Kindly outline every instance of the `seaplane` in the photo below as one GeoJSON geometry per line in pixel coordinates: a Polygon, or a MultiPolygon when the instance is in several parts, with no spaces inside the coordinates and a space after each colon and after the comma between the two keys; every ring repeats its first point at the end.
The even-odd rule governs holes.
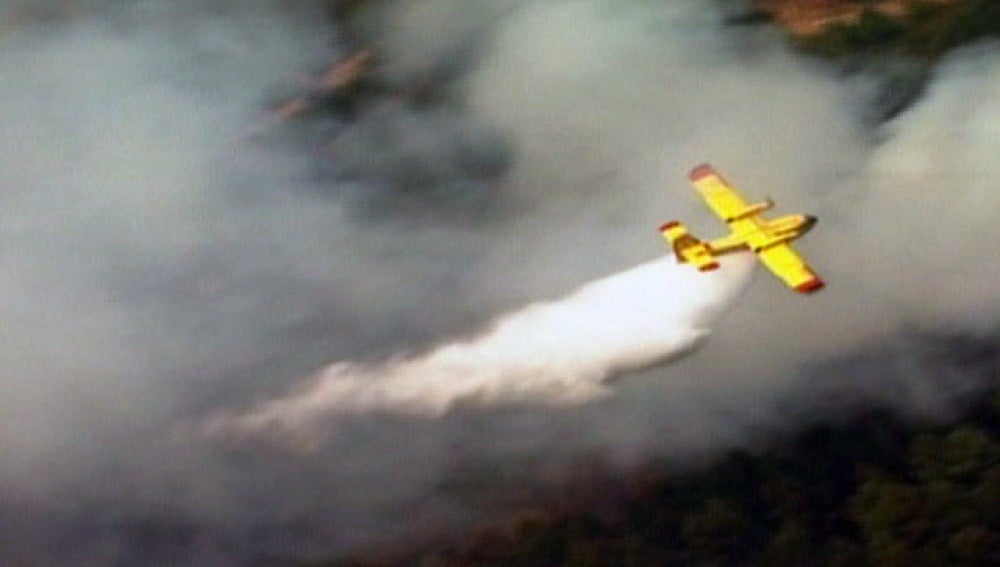
{"type": "Polygon", "coordinates": [[[771,198],[750,205],[710,164],[700,164],[689,173],[690,181],[712,211],[727,224],[730,233],[714,240],[703,241],[691,235],[687,227],[679,221],[667,222],[660,227],[661,233],[673,250],[679,263],[688,263],[703,272],[719,269],[718,256],[743,250],[754,252],[764,266],[795,292],[806,294],[816,292],[824,286],[824,282],[807,264],[800,254],[792,248],[791,242],[801,237],[813,227],[817,220],[815,216],[796,214],[787,215],[768,220],[760,214],[775,206],[771,198]]]}

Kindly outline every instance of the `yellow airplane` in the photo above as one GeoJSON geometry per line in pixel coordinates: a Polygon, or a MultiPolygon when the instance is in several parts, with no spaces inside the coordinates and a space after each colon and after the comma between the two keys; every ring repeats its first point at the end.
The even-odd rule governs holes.
{"type": "Polygon", "coordinates": [[[812,293],[823,287],[824,283],[809,267],[798,253],[790,246],[790,242],[800,237],[813,227],[817,217],[798,214],[784,216],[771,220],[765,219],[759,214],[773,207],[774,203],[770,199],[749,205],[743,199],[708,163],[693,168],[689,175],[690,180],[712,210],[725,221],[731,231],[729,235],[705,243],[691,235],[682,223],[674,221],[662,225],[660,231],[672,247],[679,262],[691,262],[699,271],[710,271],[718,268],[717,256],[735,251],[748,249],[754,252],[766,267],[787,285],[799,293],[812,293]]]}

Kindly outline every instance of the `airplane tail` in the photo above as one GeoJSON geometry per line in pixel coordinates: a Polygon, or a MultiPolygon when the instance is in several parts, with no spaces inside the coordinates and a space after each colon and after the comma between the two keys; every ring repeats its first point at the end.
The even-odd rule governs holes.
{"type": "Polygon", "coordinates": [[[691,235],[685,225],[677,221],[671,221],[661,226],[660,231],[671,247],[679,263],[690,262],[700,271],[710,271],[719,268],[719,264],[716,260],[710,247],[704,242],[691,235]]]}

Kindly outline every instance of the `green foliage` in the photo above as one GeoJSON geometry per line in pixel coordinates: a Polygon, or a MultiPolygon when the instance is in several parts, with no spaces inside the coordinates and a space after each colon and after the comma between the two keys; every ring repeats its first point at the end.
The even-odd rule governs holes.
{"type": "MultiPolygon", "coordinates": [[[[883,413],[871,413],[843,426],[817,425],[785,445],[759,456],[736,451],[706,470],[681,477],[657,467],[645,466],[617,489],[604,491],[611,500],[581,502],[554,512],[535,511],[510,524],[482,534],[468,546],[452,548],[405,563],[430,566],[641,567],[659,565],[740,566],[825,566],[829,567],[970,565],[981,566],[1000,564],[1000,420],[1000,408],[990,392],[966,422],[944,429],[914,429],[883,413]]],[[[608,484],[609,475],[596,475],[608,484]]]]}
{"type": "Polygon", "coordinates": [[[1000,444],[990,439],[986,432],[970,427],[960,427],[945,435],[921,435],[915,439],[912,449],[912,460],[915,473],[924,480],[948,480],[956,482],[967,482],[983,476],[987,470],[997,465],[1000,460],[1000,444]]]}
{"type": "Polygon", "coordinates": [[[1000,3],[995,0],[967,0],[959,3],[960,7],[954,17],[952,25],[948,27],[944,35],[943,46],[949,48],[980,39],[1000,37],[1000,3]]]}
{"type": "Polygon", "coordinates": [[[911,467],[906,478],[871,479],[863,483],[852,502],[853,514],[867,541],[869,558],[877,565],[987,565],[999,558],[995,551],[998,547],[997,502],[1000,474],[1000,444],[995,431],[991,433],[968,425],[961,425],[945,433],[928,433],[917,435],[910,444],[911,467]]]}
{"type": "Polygon", "coordinates": [[[832,58],[881,47],[888,45],[902,37],[906,27],[895,19],[869,8],[865,8],[856,23],[839,23],[831,25],[819,34],[799,39],[799,47],[806,51],[822,56],[832,58]]]}
{"type": "Polygon", "coordinates": [[[949,3],[908,0],[906,15],[900,18],[886,16],[866,7],[856,24],[833,24],[819,34],[798,39],[796,43],[802,50],[822,57],[835,58],[874,52],[891,52],[934,60],[953,48],[990,37],[1000,37],[1000,3],[995,0],[959,0],[949,3]]]}
{"type": "Polygon", "coordinates": [[[826,567],[862,567],[867,564],[865,550],[862,543],[845,537],[832,537],[817,556],[822,559],[821,564],[825,564],[826,567]]]}
{"type": "Polygon", "coordinates": [[[712,497],[703,504],[698,511],[688,515],[683,522],[681,532],[682,538],[695,557],[700,557],[702,563],[723,565],[732,564],[745,547],[741,541],[749,526],[749,522],[739,507],[732,502],[722,498],[712,497]]]}
{"type": "Polygon", "coordinates": [[[807,525],[795,520],[786,520],[779,527],[770,541],[759,563],[770,566],[809,565],[814,556],[814,548],[812,540],[812,535],[807,525]]]}

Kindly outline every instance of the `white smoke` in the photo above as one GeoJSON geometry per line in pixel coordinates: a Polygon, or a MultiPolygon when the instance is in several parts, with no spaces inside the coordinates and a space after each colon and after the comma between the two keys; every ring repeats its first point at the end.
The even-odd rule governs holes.
{"type": "MultiPolygon", "coordinates": [[[[877,133],[866,130],[858,88],[835,73],[789,54],[777,32],[725,27],[706,2],[676,0],[442,1],[373,2],[386,11],[365,23],[378,64],[374,76],[391,84],[446,80],[431,102],[361,105],[353,122],[319,118],[314,126],[338,135],[337,153],[315,161],[287,156],[278,131],[268,147],[225,144],[296,88],[296,74],[317,70],[339,57],[317,3],[276,0],[51,1],[56,17],[20,15],[0,21],[0,318],[3,322],[0,353],[0,560],[17,564],[253,564],[328,551],[496,513],[489,497],[462,498],[445,485],[469,480],[468,467],[497,470],[497,489],[505,493],[513,470],[527,483],[584,452],[635,459],[661,454],[676,460],[750,442],[755,432],[795,427],[820,397],[885,400],[922,411],[946,405],[964,373],[940,379],[914,348],[883,349],[905,327],[989,329],[997,320],[995,243],[1000,61],[994,45],[959,53],[940,67],[924,98],[877,133]],[[415,362],[456,352],[463,367],[479,370],[477,357],[515,321],[530,321],[518,309],[664,254],[655,226],[676,217],[707,239],[723,229],[686,184],[685,171],[709,160],[751,198],[774,196],[778,212],[817,213],[821,222],[797,247],[829,283],[824,292],[802,299],[762,273],[714,327],[711,308],[671,329],[675,304],[642,313],[638,325],[617,318],[614,336],[583,325],[556,360],[585,361],[588,380],[669,355],[687,330],[712,329],[712,337],[695,354],[617,382],[611,399],[562,411],[538,410],[538,391],[500,409],[460,411],[477,400],[435,384],[458,408],[439,420],[396,418],[379,411],[437,411],[424,380],[414,395],[346,421],[325,449],[300,460],[212,444],[173,444],[162,432],[220,411],[269,407],[254,400],[310,400],[308,375],[331,360],[353,361],[371,380],[346,380],[354,404],[382,370],[413,370],[415,362]],[[802,368],[861,353],[899,359],[863,373],[802,373],[802,368]],[[348,183],[323,174],[346,158],[365,175],[348,183]],[[495,327],[457,343],[442,343],[493,321],[495,327]],[[494,173],[486,180],[465,168],[470,161],[494,173]],[[281,397],[298,383],[303,397],[281,397]],[[386,185],[416,186],[413,194],[386,185]]],[[[529,350],[485,391],[508,399],[536,360],[529,350]]],[[[649,271],[650,297],[688,296],[649,271]]],[[[713,288],[723,296],[739,288],[737,270],[713,288]]],[[[529,313],[561,313],[559,300],[531,308],[529,313]]],[[[324,431],[326,407],[305,420],[324,431]]]]}
{"type": "MultiPolygon", "coordinates": [[[[462,45],[469,30],[492,29],[484,55],[459,85],[463,100],[507,135],[519,152],[505,186],[512,200],[531,211],[497,226],[480,228],[490,241],[463,278],[480,303],[491,305],[501,265],[505,296],[528,300],[564,292],[567,282],[579,284],[605,274],[608,265],[634,265],[664,246],[653,230],[668,216],[686,218],[707,238],[725,229],[690,189],[684,174],[698,161],[714,160],[724,173],[736,172],[740,189],[753,199],[772,194],[786,212],[810,212],[816,201],[802,194],[798,187],[835,186],[842,171],[855,167],[863,149],[855,120],[846,120],[845,89],[825,75],[815,72],[772,43],[723,37],[715,14],[694,3],[639,3],[623,9],[599,0],[521,3],[516,10],[473,1],[468,12],[455,13],[448,2],[426,1],[399,4],[387,10],[387,51],[399,74],[415,74],[447,46],[462,45]],[[441,36],[419,37],[410,27],[454,30],[441,36]],[[780,114],[763,104],[780,96],[780,114]],[[765,152],[774,166],[762,167],[759,152],[765,152]],[[804,123],[823,123],[822,131],[801,128],[804,123]],[[769,132],[766,147],[755,149],[764,131],[769,132]]],[[[458,399],[508,400],[515,391],[538,398],[543,396],[525,384],[528,369],[545,370],[532,356],[519,367],[508,362],[459,380],[456,371],[440,366],[456,353],[445,346],[426,355],[381,367],[333,364],[308,392],[279,399],[243,417],[251,430],[265,423],[293,429],[322,413],[358,412],[359,408],[437,414],[458,399]],[[487,386],[508,380],[510,387],[487,386]]],[[[547,354],[559,360],[562,352],[587,364],[566,368],[559,380],[579,369],[575,388],[595,392],[592,364],[600,368],[595,374],[615,372],[618,359],[632,357],[632,350],[594,355],[592,344],[566,336],[564,346],[547,354]]],[[[512,350],[505,334],[489,333],[457,351],[464,357],[478,357],[477,369],[491,361],[477,349],[495,349],[494,357],[512,350]]],[[[526,342],[547,338],[546,319],[517,318],[526,342]]],[[[704,296],[682,292],[696,310],[725,300],[706,288],[704,296]]],[[[665,321],[676,321],[677,329],[663,328],[664,333],[684,333],[691,322],[664,309],[665,321]]],[[[634,335],[648,333],[646,327],[623,325],[617,330],[631,346],[634,335]]],[[[601,307],[580,305],[579,310],[566,312],[582,322],[601,307]]],[[[816,303],[796,310],[806,316],[818,314],[816,303]]],[[[545,371],[533,380],[546,385],[556,378],[545,371]]],[[[774,302],[796,301],[784,288],[774,302]]],[[[521,314],[508,298],[500,307],[521,314]]],[[[673,351],[665,342],[658,357],[665,358],[673,351]]],[[[570,392],[551,390],[548,395],[555,399],[570,392]]],[[[740,358],[722,356],[734,364],[744,364],[740,358]]]]}
{"type": "Polygon", "coordinates": [[[688,352],[709,334],[709,326],[740,290],[754,261],[747,255],[735,255],[724,259],[724,268],[708,276],[666,257],[583,286],[562,300],[533,304],[498,319],[488,331],[471,339],[441,344],[427,353],[377,365],[338,362],[324,368],[303,391],[269,402],[250,412],[231,418],[217,418],[208,425],[208,433],[289,432],[314,446],[318,439],[303,439],[304,427],[316,434],[315,422],[337,416],[381,410],[438,417],[459,403],[480,404],[531,402],[554,406],[573,405],[596,400],[611,393],[605,383],[622,372],[639,369],[688,352]]]}

